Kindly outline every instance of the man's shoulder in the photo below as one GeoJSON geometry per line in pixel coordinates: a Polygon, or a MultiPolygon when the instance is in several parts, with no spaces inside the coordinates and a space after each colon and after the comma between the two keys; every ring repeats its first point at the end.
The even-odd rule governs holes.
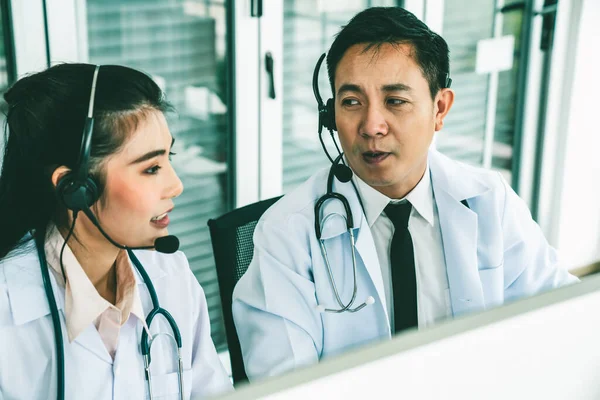
{"type": "Polygon", "coordinates": [[[491,189],[500,189],[504,190],[504,180],[498,171],[489,169],[483,167],[470,164],[462,161],[456,160],[435,150],[430,152],[430,160],[433,159],[443,168],[438,168],[441,172],[447,175],[449,179],[474,180],[478,182],[483,183],[491,189]]]}

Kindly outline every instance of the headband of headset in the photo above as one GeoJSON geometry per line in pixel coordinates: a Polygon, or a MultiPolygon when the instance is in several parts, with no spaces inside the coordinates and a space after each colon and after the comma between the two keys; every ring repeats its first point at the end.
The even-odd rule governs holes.
{"type": "Polygon", "coordinates": [[[77,163],[73,170],[60,179],[57,186],[57,191],[65,206],[75,213],[84,209],[88,208],[98,200],[98,192],[97,185],[93,178],[89,175],[89,163],[91,148],[92,135],[94,123],[93,113],[96,87],[100,66],[98,65],[95,69],[92,82],[88,111],[82,135],[82,139],[77,163]]]}

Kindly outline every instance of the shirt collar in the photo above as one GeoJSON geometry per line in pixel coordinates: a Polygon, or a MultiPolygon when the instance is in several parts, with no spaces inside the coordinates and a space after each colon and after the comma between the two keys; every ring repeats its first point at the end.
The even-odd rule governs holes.
{"type": "MultiPolygon", "coordinates": [[[[87,276],[67,244],[64,249],[62,259],[67,281],[65,292],[65,313],[68,336],[71,342],[77,338],[96,318],[112,305],[100,295],[87,276]]],[[[122,313],[121,322],[126,323],[130,313],[134,315],[144,323],[145,319],[141,300],[138,289],[137,280],[126,252],[127,251],[120,250],[116,259],[117,291],[116,306],[122,313]]],[[[45,244],[45,253],[48,265],[55,271],[58,276],[62,276],[60,264],[60,255],[64,239],[56,227],[52,225],[45,244]]],[[[64,287],[64,281],[57,279],[58,283],[64,287]]]]}
{"type": "Polygon", "coordinates": [[[408,200],[419,215],[427,221],[432,227],[434,222],[433,195],[429,165],[428,163],[425,172],[423,176],[414,189],[401,199],[392,199],[378,191],[366,183],[355,174],[353,174],[353,178],[356,184],[364,206],[367,222],[371,228],[387,205],[391,202],[396,203],[404,200],[408,200]]]}

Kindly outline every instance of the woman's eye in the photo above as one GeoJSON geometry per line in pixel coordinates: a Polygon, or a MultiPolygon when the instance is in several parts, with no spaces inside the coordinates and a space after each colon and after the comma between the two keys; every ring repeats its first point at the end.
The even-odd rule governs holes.
{"type": "Polygon", "coordinates": [[[157,165],[154,166],[144,171],[147,174],[154,175],[158,173],[158,169],[159,171],[161,168],[161,166],[157,165]]]}
{"type": "Polygon", "coordinates": [[[177,154],[173,152],[169,152],[169,161],[173,160],[172,159],[172,155],[173,156],[177,154]]]}

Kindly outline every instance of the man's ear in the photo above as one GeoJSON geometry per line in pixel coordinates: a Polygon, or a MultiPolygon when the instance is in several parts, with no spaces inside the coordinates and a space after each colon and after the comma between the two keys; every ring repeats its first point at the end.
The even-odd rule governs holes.
{"type": "Polygon", "coordinates": [[[51,176],[51,180],[54,187],[56,188],[60,179],[64,177],[67,173],[72,172],[70,171],[72,170],[65,166],[61,166],[56,168],[53,172],[51,176]]]}
{"type": "Polygon", "coordinates": [[[454,90],[447,88],[443,88],[437,94],[434,102],[435,118],[435,132],[440,131],[443,127],[444,123],[444,119],[450,110],[453,104],[454,100],[454,90]]]}

